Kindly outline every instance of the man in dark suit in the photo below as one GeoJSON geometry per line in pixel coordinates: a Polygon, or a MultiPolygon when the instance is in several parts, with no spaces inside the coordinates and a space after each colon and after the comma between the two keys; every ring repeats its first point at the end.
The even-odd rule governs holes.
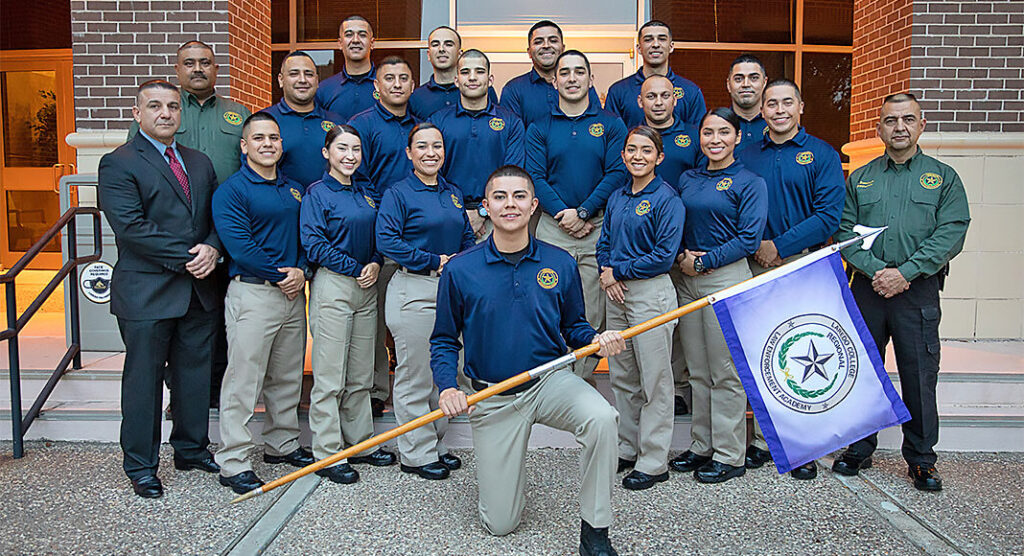
{"type": "Polygon", "coordinates": [[[208,415],[215,313],[223,305],[212,276],[222,247],[211,222],[211,197],[218,181],[208,156],[177,144],[174,139],[180,123],[181,102],[177,87],[164,80],[152,80],[140,85],[133,112],[141,133],[101,159],[99,167],[99,204],[113,230],[119,255],[112,279],[111,312],[116,316],[126,351],[122,382],[122,420],[120,440],[124,454],[123,467],[137,495],[149,498],[162,497],[163,489],[158,476],[162,387],[165,368],[170,380],[174,464],[178,470],[199,469],[212,473],[220,471],[208,450],[208,415]]]}

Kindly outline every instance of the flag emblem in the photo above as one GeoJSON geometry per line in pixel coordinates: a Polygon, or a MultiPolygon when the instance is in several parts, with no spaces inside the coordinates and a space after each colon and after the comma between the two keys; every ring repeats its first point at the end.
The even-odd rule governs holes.
{"type": "Polygon", "coordinates": [[[489,120],[489,126],[492,130],[496,131],[500,131],[504,129],[506,125],[504,119],[495,117],[489,120]]]}
{"type": "Polygon", "coordinates": [[[674,141],[676,145],[683,148],[687,147],[691,144],[691,140],[689,136],[685,134],[680,134],[675,137],[674,141]]]}
{"type": "Polygon", "coordinates": [[[322,129],[326,132],[330,131],[331,129],[335,127],[335,123],[327,120],[323,120],[321,124],[322,129]]]}
{"type": "Polygon", "coordinates": [[[367,203],[371,208],[376,208],[375,203],[372,198],[366,195],[363,196],[367,203]]]}
{"type": "Polygon", "coordinates": [[[223,114],[224,120],[230,124],[235,125],[240,125],[243,120],[240,114],[232,111],[228,111],[223,114]]]}
{"type": "Polygon", "coordinates": [[[724,178],[716,184],[716,190],[720,191],[724,191],[728,190],[731,186],[733,182],[731,178],[724,178]]]}
{"type": "Polygon", "coordinates": [[[589,132],[592,136],[597,137],[601,137],[604,133],[604,128],[603,124],[597,123],[589,126],[589,132]]]}
{"type": "Polygon", "coordinates": [[[635,209],[635,213],[639,216],[643,216],[647,214],[651,211],[651,204],[648,200],[644,200],[640,203],[639,203],[635,209]]]}
{"type": "Polygon", "coordinates": [[[454,194],[451,194],[450,196],[453,204],[456,208],[461,209],[463,208],[463,206],[459,201],[458,197],[454,194]]]}
{"type": "Polygon", "coordinates": [[[301,202],[301,198],[302,198],[301,194],[298,190],[294,188],[290,188],[290,190],[291,194],[296,201],[301,202]]]}
{"type": "Polygon", "coordinates": [[[935,189],[941,186],[943,182],[942,177],[938,174],[929,172],[924,174],[920,178],[920,184],[926,189],[935,189]]]}
{"type": "Polygon", "coordinates": [[[679,99],[683,98],[684,94],[683,88],[679,87],[674,87],[673,90],[673,94],[675,98],[675,99],[679,99]]]}
{"type": "Polygon", "coordinates": [[[859,369],[856,347],[851,337],[840,323],[831,317],[820,314],[806,314],[793,317],[778,325],[770,334],[762,352],[761,363],[761,373],[769,393],[780,403],[795,411],[803,413],[820,413],[828,410],[842,401],[852,389],[859,369]]]}
{"type": "Polygon", "coordinates": [[[813,153],[810,151],[804,151],[797,154],[795,159],[798,164],[802,165],[806,165],[812,163],[814,159],[813,153]]]}
{"type": "Polygon", "coordinates": [[[540,286],[545,289],[553,289],[558,283],[558,274],[552,269],[548,268],[544,268],[537,273],[537,281],[540,286]]]}

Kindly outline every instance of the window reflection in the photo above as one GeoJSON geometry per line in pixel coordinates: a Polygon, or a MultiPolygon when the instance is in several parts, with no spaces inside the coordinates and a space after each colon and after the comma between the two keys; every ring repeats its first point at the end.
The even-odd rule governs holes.
{"type": "Polygon", "coordinates": [[[4,166],[9,167],[49,167],[58,162],[57,150],[58,146],[56,93],[56,80],[54,71],[12,71],[0,73],[0,94],[3,104],[4,166]]]}
{"type": "Polygon", "coordinates": [[[297,0],[297,42],[332,41],[337,40],[340,23],[350,15],[360,15],[367,19],[373,28],[376,39],[407,40],[420,40],[421,26],[422,1],[416,0],[297,0]]]}
{"type": "MultiPolygon", "coordinates": [[[[18,252],[28,251],[40,237],[60,218],[59,201],[58,196],[49,190],[37,191],[24,191],[14,190],[6,192],[8,235],[8,250],[18,252]]],[[[43,252],[56,253],[62,252],[58,235],[44,247],[43,252]]]]}
{"type": "Polygon", "coordinates": [[[794,43],[795,13],[795,0],[761,0],[757,2],[738,0],[653,0],[652,5],[652,18],[664,21],[672,28],[674,41],[703,42],[735,42],[789,44],[794,43]]]}
{"type": "Polygon", "coordinates": [[[804,42],[808,44],[822,44],[848,46],[852,46],[853,12],[853,0],[805,0],[804,7],[804,42]]]}
{"type": "MultiPolygon", "coordinates": [[[[805,53],[801,88],[805,105],[804,115],[802,120],[808,132],[828,142],[839,151],[841,146],[849,141],[850,123],[851,77],[851,54],[805,53]]],[[[845,162],[848,157],[841,154],[845,162]]]]}

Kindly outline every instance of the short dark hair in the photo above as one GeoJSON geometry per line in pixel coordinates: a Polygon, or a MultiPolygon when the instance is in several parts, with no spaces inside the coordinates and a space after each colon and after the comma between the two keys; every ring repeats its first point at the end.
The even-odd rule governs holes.
{"type": "Polygon", "coordinates": [[[409,62],[403,58],[395,55],[389,55],[380,61],[377,65],[378,70],[377,74],[380,75],[380,70],[378,69],[388,65],[405,65],[411,74],[413,70],[409,62]]]}
{"type": "Polygon", "coordinates": [[[524,179],[528,183],[531,194],[535,194],[533,180],[527,171],[516,165],[508,164],[500,167],[493,171],[487,179],[485,186],[485,197],[489,193],[492,184],[495,179],[503,177],[512,177],[524,179]]]}
{"type": "Polygon", "coordinates": [[[439,134],[441,131],[435,124],[428,122],[422,122],[417,124],[413,127],[409,133],[408,138],[408,142],[407,146],[411,148],[413,141],[414,137],[418,132],[433,129],[438,130],[439,134]]]}
{"type": "Polygon", "coordinates": [[[568,56],[578,56],[582,57],[585,63],[588,73],[592,72],[591,71],[591,66],[589,60],[585,54],[578,50],[572,49],[564,51],[560,54],[556,60],[555,67],[558,67],[562,59],[568,56]]]}
{"type": "Polygon", "coordinates": [[[788,86],[793,88],[796,93],[797,99],[798,100],[802,101],[802,96],[798,85],[792,80],[785,78],[778,78],[769,82],[764,89],[764,95],[761,102],[764,103],[767,97],[767,92],[770,88],[780,86],[788,86]]]}
{"type": "Polygon", "coordinates": [[[446,25],[440,25],[432,30],[428,35],[428,41],[430,35],[439,30],[444,29],[448,30],[455,34],[461,46],[462,38],[458,31],[451,27],[446,25]]]}
{"type": "Polygon", "coordinates": [[[637,41],[641,40],[644,30],[649,27],[653,27],[658,26],[664,27],[669,30],[669,35],[670,41],[672,38],[672,31],[670,26],[666,23],[660,20],[652,19],[641,26],[638,31],[637,36],[637,41]]]}
{"type": "Polygon", "coordinates": [[[762,75],[767,79],[767,74],[766,69],[762,61],[754,55],[747,53],[743,53],[733,60],[730,66],[730,77],[733,69],[736,65],[743,63],[751,63],[756,64],[760,67],[762,75]]]}
{"type": "Polygon", "coordinates": [[[178,87],[166,80],[162,79],[152,79],[141,84],[138,88],[137,95],[145,90],[154,89],[161,89],[170,90],[180,94],[178,87]]]}
{"type": "Polygon", "coordinates": [[[196,47],[200,47],[209,50],[214,55],[214,49],[208,44],[202,41],[198,40],[189,40],[179,46],[176,53],[180,54],[180,52],[188,48],[196,47]]]}
{"type": "Polygon", "coordinates": [[[241,131],[243,138],[246,138],[249,128],[253,123],[261,121],[269,121],[275,123],[280,128],[279,124],[274,116],[269,113],[262,111],[251,114],[244,122],[241,131]]]}
{"type": "Polygon", "coordinates": [[[352,134],[359,138],[361,143],[361,137],[355,128],[346,124],[339,124],[331,128],[326,134],[325,139],[324,148],[329,148],[330,146],[338,136],[344,133],[352,134]]]}
{"type": "Polygon", "coordinates": [[[911,101],[920,104],[917,98],[914,94],[907,92],[901,92],[888,95],[883,100],[883,104],[902,102],[906,102],[911,101]]]}
{"type": "Polygon", "coordinates": [[[358,14],[354,14],[345,18],[339,25],[339,34],[343,27],[343,23],[351,21],[360,21],[365,22],[370,29],[371,36],[373,33],[373,27],[371,23],[364,17],[358,14]]]}
{"type": "Polygon", "coordinates": [[[646,125],[639,125],[632,128],[627,134],[625,143],[623,144],[623,149],[631,136],[635,135],[639,135],[652,141],[656,148],[657,154],[662,154],[664,151],[663,142],[660,133],[646,125]]]}
{"type": "Polygon", "coordinates": [[[707,119],[712,116],[717,116],[727,121],[735,130],[737,134],[741,134],[741,124],[739,116],[729,107],[718,107],[710,110],[703,116],[698,127],[702,128],[707,119]]]}
{"type": "Polygon", "coordinates": [[[458,61],[460,61],[465,58],[482,58],[485,62],[489,72],[490,69],[490,61],[488,56],[483,52],[477,49],[470,49],[465,51],[459,56],[458,61]]]}
{"type": "Polygon", "coordinates": [[[535,31],[541,28],[548,27],[552,27],[556,29],[560,38],[564,38],[562,30],[556,23],[550,20],[541,20],[532,25],[528,32],[528,41],[532,40],[532,36],[535,31]]]}
{"type": "Polygon", "coordinates": [[[291,58],[302,57],[309,59],[313,64],[316,68],[316,63],[312,56],[304,51],[300,50],[295,50],[290,52],[283,58],[279,67],[279,70],[284,67],[286,61],[291,58]]]}

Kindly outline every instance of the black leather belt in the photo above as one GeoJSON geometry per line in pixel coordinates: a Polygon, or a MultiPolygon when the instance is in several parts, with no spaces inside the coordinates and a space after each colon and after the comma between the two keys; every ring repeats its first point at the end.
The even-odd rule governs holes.
{"type": "Polygon", "coordinates": [[[430,276],[435,277],[440,276],[436,270],[413,270],[405,267],[401,267],[401,271],[406,273],[411,274],[422,276],[430,276]]]}
{"type": "MultiPolygon", "coordinates": [[[[517,394],[528,390],[540,381],[538,378],[533,378],[523,384],[513,387],[498,394],[504,396],[517,394]]],[[[474,389],[479,392],[491,386],[491,384],[473,379],[471,379],[471,384],[474,389]]]]}
{"type": "Polygon", "coordinates": [[[261,278],[249,276],[237,275],[235,278],[237,281],[250,284],[267,285],[276,285],[271,282],[267,280],[261,278]]]}

